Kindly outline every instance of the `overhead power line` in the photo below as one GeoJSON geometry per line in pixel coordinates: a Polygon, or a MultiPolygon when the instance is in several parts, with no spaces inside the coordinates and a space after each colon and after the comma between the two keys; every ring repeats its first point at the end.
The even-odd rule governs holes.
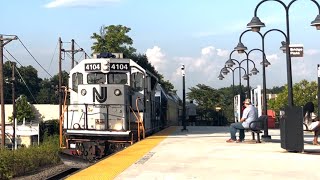
{"type": "MultiPolygon", "coordinates": [[[[84,50],[83,50],[87,57],[88,55],[91,59],[91,56],[84,50]]],[[[75,44],[80,48],[81,48],[76,42],[75,40],[75,44]]]]}
{"type": "MultiPolygon", "coordinates": [[[[24,66],[14,57],[13,56],[6,48],[4,48],[7,53],[21,66],[24,66]]],[[[9,61],[10,61],[4,54],[3,56],[9,61]]]]}
{"type": "Polygon", "coordinates": [[[18,36],[18,39],[19,41],[29,54],[36,62],[52,79],[53,76],[41,65],[31,53],[23,43],[18,36]]]}
{"type": "MultiPolygon", "coordinates": [[[[17,67],[15,67],[15,69],[18,73],[19,76],[23,82],[30,94],[35,102],[37,103],[37,102],[30,89],[26,83],[24,79],[19,71],[17,67]]],[[[20,61],[17,61],[15,57],[14,57],[10,54],[13,59],[15,60],[22,66],[19,62],[20,61]]],[[[4,57],[9,61],[10,65],[11,66],[12,66],[11,62],[5,55],[4,57]]]]}
{"type": "Polygon", "coordinates": [[[50,69],[55,55],[59,42],[57,42],[54,52],[49,65],[48,69],[50,69]]]}

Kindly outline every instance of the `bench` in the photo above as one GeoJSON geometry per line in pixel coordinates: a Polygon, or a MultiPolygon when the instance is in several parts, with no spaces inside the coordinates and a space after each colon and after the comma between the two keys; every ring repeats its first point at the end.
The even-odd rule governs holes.
{"type": "Polygon", "coordinates": [[[260,132],[261,134],[264,129],[265,122],[267,121],[268,117],[267,115],[261,115],[257,120],[250,122],[249,127],[249,128],[245,130],[253,132],[252,133],[252,139],[255,140],[255,132],[257,135],[257,141],[255,142],[260,143],[261,143],[260,136],[260,132]]]}

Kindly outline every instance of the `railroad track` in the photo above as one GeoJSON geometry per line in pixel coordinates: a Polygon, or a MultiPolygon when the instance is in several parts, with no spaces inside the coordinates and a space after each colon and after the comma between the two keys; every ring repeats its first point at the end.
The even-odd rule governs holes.
{"type": "Polygon", "coordinates": [[[63,179],[76,172],[82,169],[79,168],[70,168],[66,170],[56,174],[45,179],[48,180],[58,180],[63,179]]]}

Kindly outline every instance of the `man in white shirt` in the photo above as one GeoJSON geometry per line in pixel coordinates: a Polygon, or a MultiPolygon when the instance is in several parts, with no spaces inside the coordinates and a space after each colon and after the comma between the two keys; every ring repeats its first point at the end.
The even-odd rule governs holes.
{"type": "Polygon", "coordinates": [[[251,103],[250,99],[245,99],[244,104],[245,108],[243,112],[242,119],[241,117],[240,122],[230,124],[230,130],[231,138],[225,142],[241,142],[244,140],[245,136],[244,130],[249,128],[249,125],[250,123],[258,118],[258,114],[257,110],[251,103]],[[239,138],[237,141],[236,136],[237,130],[239,130],[239,138]]]}

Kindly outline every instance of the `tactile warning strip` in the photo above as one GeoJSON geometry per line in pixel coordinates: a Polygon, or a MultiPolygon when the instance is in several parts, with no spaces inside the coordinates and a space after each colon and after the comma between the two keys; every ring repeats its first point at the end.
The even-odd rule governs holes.
{"type": "Polygon", "coordinates": [[[67,178],[67,180],[79,180],[83,179],[88,180],[109,180],[113,179],[122,172],[134,163],[140,159],[152,149],[156,146],[169,135],[175,131],[177,127],[170,127],[163,130],[139,142],[138,142],[131,146],[113,155],[106,159],[101,161],[96,164],[85,169],[67,178]]]}

